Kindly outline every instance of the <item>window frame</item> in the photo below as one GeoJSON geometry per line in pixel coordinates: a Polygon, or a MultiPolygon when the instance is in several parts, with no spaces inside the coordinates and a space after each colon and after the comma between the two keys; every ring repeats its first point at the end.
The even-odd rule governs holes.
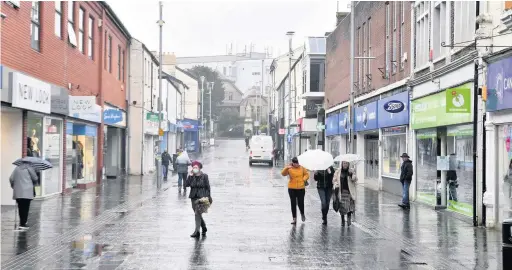
{"type": "Polygon", "coordinates": [[[121,45],[118,45],[118,60],[117,64],[118,72],[117,77],[120,82],[121,80],[121,45]]]}
{"type": "Polygon", "coordinates": [[[399,48],[400,53],[398,58],[400,62],[400,70],[403,71],[405,67],[405,64],[403,60],[404,50],[404,41],[403,39],[404,35],[403,30],[404,32],[405,16],[405,2],[403,1],[401,1],[401,15],[400,32],[399,31],[400,39],[400,50],[399,48]]]}
{"type": "Polygon", "coordinates": [[[112,36],[110,35],[108,35],[108,42],[107,47],[108,45],[107,57],[108,61],[107,62],[107,69],[109,73],[112,73],[112,36]]]}
{"type": "Polygon", "coordinates": [[[122,67],[121,73],[122,71],[122,82],[125,83],[125,50],[122,50],[122,55],[121,53],[122,58],[121,59],[122,63],[121,67],[122,67]]]}
{"type": "Polygon", "coordinates": [[[397,49],[398,51],[397,37],[398,33],[397,28],[397,15],[398,11],[397,10],[398,5],[397,3],[399,2],[393,2],[393,17],[392,15],[393,23],[393,36],[391,41],[392,43],[392,49],[391,66],[392,74],[396,74],[398,70],[398,64],[397,49]]]}
{"type": "Polygon", "coordinates": [[[41,30],[40,16],[41,4],[39,1],[32,1],[31,10],[30,15],[31,13],[30,20],[31,20],[30,24],[31,48],[39,52],[41,51],[41,46],[40,42],[41,30]],[[35,12],[38,14],[33,13],[35,12]]]}
{"type": "Polygon", "coordinates": [[[94,60],[94,52],[95,54],[94,45],[94,25],[95,19],[93,16],[89,16],[88,19],[88,39],[87,37],[88,43],[88,55],[89,59],[94,60]]]}
{"type": "Polygon", "coordinates": [[[85,54],[86,47],[84,35],[85,33],[85,23],[86,13],[85,9],[81,6],[79,8],[79,16],[78,20],[79,20],[78,26],[79,30],[78,35],[78,45],[79,51],[83,54],[85,54]]]}
{"type": "Polygon", "coordinates": [[[431,15],[429,10],[425,8],[424,2],[428,1],[417,1],[415,4],[416,14],[414,24],[415,22],[415,33],[414,37],[415,47],[416,56],[414,60],[414,70],[416,71],[424,69],[429,66],[430,35],[430,30],[429,26],[431,22],[431,15]]]}
{"type": "MultiPolygon", "coordinates": [[[[367,27],[367,37],[368,55],[370,57],[372,57],[371,50],[372,49],[371,42],[371,18],[372,17],[368,18],[367,27]]],[[[367,67],[368,71],[367,75],[370,75],[370,77],[372,73],[371,68],[371,59],[368,59],[367,62],[367,67]]],[[[371,80],[369,79],[367,79],[368,85],[367,85],[369,89],[371,86],[371,80]]]]}
{"type": "Polygon", "coordinates": [[[59,39],[62,39],[63,37],[62,28],[63,30],[63,22],[62,24],[63,18],[62,14],[63,6],[63,2],[54,2],[55,6],[54,11],[55,9],[54,20],[55,18],[54,33],[59,39]],[[59,29],[56,28],[58,27],[59,29]]]}
{"type": "Polygon", "coordinates": [[[390,50],[390,27],[389,23],[390,17],[390,9],[389,2],[386,3],[385,14],[385,73],[385,79],[389,78],[390,66],[389,68],[390,62],[390,56],[389,58],[390,50]]]}

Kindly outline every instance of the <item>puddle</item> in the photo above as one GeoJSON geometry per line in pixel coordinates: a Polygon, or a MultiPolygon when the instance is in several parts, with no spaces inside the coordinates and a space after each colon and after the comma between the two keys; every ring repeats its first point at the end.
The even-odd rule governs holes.
{"type": "Polygon", "coordinates": [[[94,242],[93,239],[92,235],[85,235],[85,236],[77,240],[71,242],[71,250],[77,253],[82,255],[82,257],[87,258],[91,258],[99,256],[101,256],[103,252],[110,250],[110,245],[106,244],[99,244],[94,242]]]}

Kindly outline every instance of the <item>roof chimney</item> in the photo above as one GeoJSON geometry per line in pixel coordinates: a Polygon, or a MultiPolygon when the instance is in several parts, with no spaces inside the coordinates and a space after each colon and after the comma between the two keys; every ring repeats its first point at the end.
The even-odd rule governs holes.
{"type": "Polygon", "coordinates": [[[341,21],[351,13],[349,12],[336,12],[336,26],[338,26],[341,21]]]}

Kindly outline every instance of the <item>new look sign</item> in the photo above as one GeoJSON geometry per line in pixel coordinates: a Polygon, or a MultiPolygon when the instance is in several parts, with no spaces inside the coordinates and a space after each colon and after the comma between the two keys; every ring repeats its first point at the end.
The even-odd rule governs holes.
{"type": "Polygon", "coordinates": [[[51,85],[49,84],[29,76],[22,74],[18,72],[12,72],[12,106],[25,109],[49,114],[51,111],[51,85]]]}

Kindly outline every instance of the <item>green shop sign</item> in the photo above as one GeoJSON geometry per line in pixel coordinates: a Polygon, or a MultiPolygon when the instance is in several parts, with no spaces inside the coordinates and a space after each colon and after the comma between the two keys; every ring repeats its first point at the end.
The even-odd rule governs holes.
{"type": "MultiPolygon", "coordinates": [[[[469,113],[465,112],[447,112],[447,92],[448,90],[451,94],[453,89],[448,89],[442,92],[411,101],[411,123],[412,129],[422,129],[441,126],[445,126],[470,122],[472,121],[471,104],[471,95],[469,95],[469,99],[464,101],[464,106],[469,106],[469,113]]],[[[456,89],[466,88],[471,89],[467,86],[472,84],[467,84],[456,89]]],[[[458,105],[461,103],[460,99],[457,99],[458,105]]]]}
{"type": "Polygon", "coordinates": [[[446,100],[446,113],[471,113],[471,95],[470,88],[467,87],[467,83],[466,85],[456,88],[449,89],[445,90],[446,100]]]}
{"type": "Polygon", "coordinates": [[[159,120],[159,114],[155,113],[147,113],[146,116],[146,120],[153,122],[158,122],[159,120]]]}

